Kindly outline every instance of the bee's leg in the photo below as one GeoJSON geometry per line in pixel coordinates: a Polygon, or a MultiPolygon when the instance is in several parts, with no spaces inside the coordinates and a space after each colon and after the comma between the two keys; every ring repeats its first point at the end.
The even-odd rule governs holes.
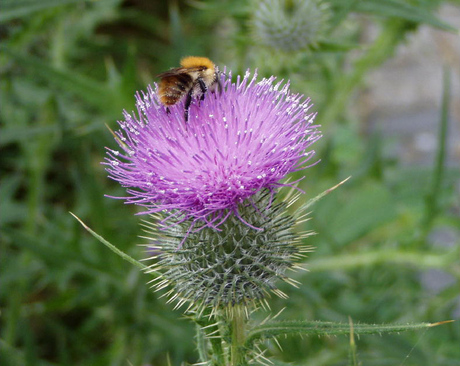
{"type": "Polygon", "coordinates": [[[166,107],[166,113],[169,114],[171,113],[169,107],[166,107]]]}
{"type": "Polygon", "coordinates": [[[205,96],[205,94],[208,89],[206,85],[203,81],[202,78],[198,78],[197,80],[199,84],[202,94],[200,100],[204,100],[205,96]]]}
{"type": "Polygon", "coordinates": [[[220,76],[219,74],[216,74],[216,78],[217,90],[219,94],[221,94],[223,89],[223,88],[220,76]]]}
{"type": "Polygon", "coordinates": [[[185,101],[185,112],[184,114],[185,118],[185,122],[188,122],[189,113],[189,109],[192,99],[193,87],[187,94],[185,101]]]}

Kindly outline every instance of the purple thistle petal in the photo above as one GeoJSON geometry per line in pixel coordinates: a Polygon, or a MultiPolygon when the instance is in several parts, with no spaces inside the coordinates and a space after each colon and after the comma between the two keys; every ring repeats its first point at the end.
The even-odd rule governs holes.
{"type": "MultiPolygon", "coordinates": [[[[238,205],[263,189],[271,190],[286,185],[279,182],[288,174],[305,168],[315,152],[306,149],[321,137],[318,126],[313,124],[315,114],[310,112],[310,99],[289,92],[289,82],[283,85],[281,81],[274,85],[275,77],[256,82],[257,73],[251,79],[248,71],[242,80],[239,75],[235,84],[222,73],[223,93],[207,93],[204,101],[193,100],[189,112],[189,119],[186,124],[183,118],[184,102],[171,106],[169,115],[159,101],[156,90],[149,86],[146,93],[136,94],[138,115],[124,114],[125,120],[119,122],[121,129],[115,133],[122,151],[108,150],[106,161],[108,175],[127,189],[128,197],[122,197],[126,202],[144,206],[144,214],[165,211],[171,212],[175,224],[189,219],[200,227],[208,226],[216,228],[224,222],[231,212],[242,220],[238,212],[238,205]]],[[[161,224],[166,226],[169,220],[165,219],[161,224]]]]}

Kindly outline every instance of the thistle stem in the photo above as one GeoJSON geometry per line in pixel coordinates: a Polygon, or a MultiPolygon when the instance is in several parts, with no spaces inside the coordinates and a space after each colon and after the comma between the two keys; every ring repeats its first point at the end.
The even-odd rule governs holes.
{"type": "Polygon", "coordinates": [[[197,325],[197,345],[201,363],[210,362],[211,365],[216,366],[225,366],[224,353],[222,345],[222,340],[218,337],[214,336],[219,333],[219,326],[215,319],[211,318],[210,315],[209,309],[206,309],[204,314],[194,319],[197,325]],[[207,348],[206,343],[206,339],[209,340],[210,349],[207,348]]]}
{"type": "Polygon", "coordinates": [[[207,357],[206,340],[203,332],[200,325],[196,323],[196,340],[199,357],[200,362],[205,362],[207,361],[207,357]]]}
{"type": "Polygon", "coordinates": [[[246,354],[244,347],[245,338],[246,336],[246,318],[244,308],[239,306],[233,306],[229,311],[231,323],[231,329],[230,366],[243,366],[247,365],[246,354]]]}

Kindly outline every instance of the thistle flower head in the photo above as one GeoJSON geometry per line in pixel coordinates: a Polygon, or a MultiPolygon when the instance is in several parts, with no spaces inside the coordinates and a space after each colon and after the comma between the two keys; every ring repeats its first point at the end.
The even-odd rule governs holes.
{"type": "Polygon", "coordinates": [[[287,174],[306,168],[315,152],[307,150],[311,144],[320,138],[320,134],[313,122],[315,115],[310,112],[310,100],[289,91],[289,83],[276,82],[274,77],[257,81],[256,75],[247,74],[233,83],[230,76],[221,75],[222,93],[206,93],[204,100],[193,100],[189,110],[188,122],[184,121],[184,103],[170,107],[170,114],[159,101],[156,89],[150,87],[147,92],[137,95],[137,115],[125,114],[125,120],[120,122],[121,130],[115,133],[122,151],[109,150],[106,163],[110,177],[120,182],[128,191],[127,202],[143,206],[157,219],[155,223],[146,221],[147,232],[151,234],[149,248],[155,252],[156,263],[149,269],[163,272],[155,288],[170,287],[169,296],[180,305],[188,302],[193,310],[259,303],[271,292],[283,296],[274,283],[276,279],[291,281],[284,272],[294,267],[302,251],[300,237],[292,231],[297,219],[285,211],[287,203],[273,203],[279,187],[294,184],[281,183],[287,174]]]}
{"type": "Polygon", "coordinates": [[[299,51],[317,43],[323,35],[326,30],[329,16],[328,7],[320,0],[260,0],[256,2],[252,23],[253,35],[256,40],[266,46],[275,49],[287,52],[294,52],[299,51]]]}
{"type": "Polygon", "coordinates": [[[238,206],[264,189],[273,190],[283,185],[280,181],[289,173],[305,168],[315,152],[306,150],[321,135],[313,123],[314,114],[310,112],[310,100],[289,91],[289,83],[276,82],[274,77],[258,81],[248,72],[234,83],[225,74],[221,74],[223,89],[221,93],[207,93],[204,100],[193,100],[189,112],[188,123],[183,120],[184,102],[170,107],[170,114],[159,101],[156,89],[149,87],[147,92],[137,95],[137,114],[125,113],[125,120],[120,122],[121,130],[115,133],[122,151],[109,150],[106,162],[109,176],[127,188],[126,202],[146,207],[144,213],[164,212],[163,226],[188,221],[190,226],[219,228],[232,214],[242,220],[238,206]]]}

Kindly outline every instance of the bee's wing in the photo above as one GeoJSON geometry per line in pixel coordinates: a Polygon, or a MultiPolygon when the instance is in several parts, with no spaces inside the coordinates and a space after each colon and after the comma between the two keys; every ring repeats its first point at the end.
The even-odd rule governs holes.
{"type": "Polygon", "coordinates": [[[161,78],[163,78],[173,76],[187,72],[187,69],[183,68],[174,68],[156,75],[156,77],[161,78]]]}
{"type": "Polygon", "coordinates": [[[182,74],[187,74],[191,72],[198,71],[202,70],[201,69],[200,67],[186,68],[180,67],[182,68],[174,68],[156,75],[159,78],[163,78],[172,76],[176,76],[182,74]]]}

